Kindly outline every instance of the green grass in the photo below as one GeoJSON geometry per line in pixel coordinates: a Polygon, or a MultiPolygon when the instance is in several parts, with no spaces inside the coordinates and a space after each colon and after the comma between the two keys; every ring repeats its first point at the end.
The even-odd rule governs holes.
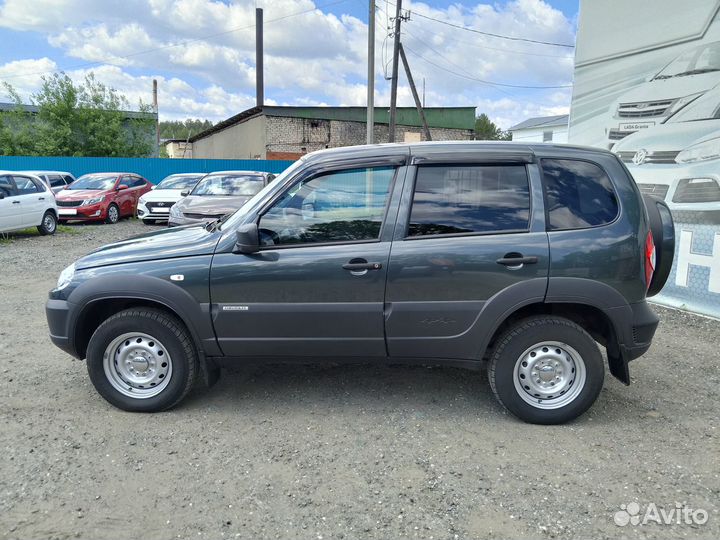
{"type": "MultiPolygon", "coordinates": [[[[24,229],[8,233],[0,233],[0,245],[5,245],[10,244],[17,238],[31,236],[40,236],[40,235],[36,227],[31,227],[24,229]]],[[[75,235],[82,234],[79,229],[65,225],[57,225],[56,233],[75,235]]]]}

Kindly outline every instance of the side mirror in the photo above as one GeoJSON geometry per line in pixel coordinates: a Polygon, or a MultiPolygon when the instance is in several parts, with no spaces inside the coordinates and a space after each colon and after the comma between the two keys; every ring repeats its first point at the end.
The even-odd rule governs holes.
{"type": "Polygon", "coordinates": [[[5,197],[5,193],[2,191],[0,191],[0,199],[4,199],[5,197]]]}
{"type": "Polygon", "coordinates": [[[124,184],[122,184],[118,186],[117,190],[119,191],[128,189],[128,186],[124,184]]]}
{"type": "Polygon", "coordinates": [[[157,189],[155,188],[158,187],[154,184],[151,186],[151,190],[157,189]]]}
{"type": "Polygon", "coordinates": [[[183,197],[185,197],[189,195],[190,192],[191,191],[186,189],[186,190],[181,191],[180,195],[183,197]]]}
{"type": "Polygon", "coordinates": [[[236,242],[232,253],[241,254],[250,254],[257,253],[260,249],[258,228],[256,223],[251,223],[240,226],[236,231],[236,242]]]}

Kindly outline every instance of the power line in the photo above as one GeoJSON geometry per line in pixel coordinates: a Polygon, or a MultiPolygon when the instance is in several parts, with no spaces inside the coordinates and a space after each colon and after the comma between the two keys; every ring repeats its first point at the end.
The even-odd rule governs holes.
{"type": "MultiPolygon", "coordinates": [[[[534,39],[503,35],[479,30],[428,16],[414,11],[412,14],[419,17],[430,20],[459,29],[491,37],[508,40],[555,46],[569,48],[574,48],[575,44],[560,43],[534,39]]],[[[391,1],[390,5],[394,5],[391,1]]]]}
{"type": "MultiPolygon", "coordinates": [[[[113,60],[106,59],[90,62],[53,70],[48,70],[22,74],[17,74],[10,77],[3,77],[3,80],[7,80],[51,73],[57,73],[101,64],[105,64],[122,67],[112,63],[120,59],[125,59],[141,55],[186,45],[244,30],[255,29],[255,24],[247,26],[238,27],[196,38],[181,41],[177,43],[160,46],[131,53],[124,55],[115,56],[113,60]]],[[[276,22],[315,11],[321,9],[347,2],[349,0],[336,0],[336,1],[272,19],[266,20],[265,24],[276,22]]]]}
{"type": "Polygon", "coordinates": [[[546,86],[524,85],[515,85],[484,80],[468,74],[458,73],[428,59],[409,47],[405,46],[406,50],[430,64],[447,72],[466,79],[471,80],[492,86],[522,89],[556,89],[571,88],[573,85],[552,85],[546,86]]]}

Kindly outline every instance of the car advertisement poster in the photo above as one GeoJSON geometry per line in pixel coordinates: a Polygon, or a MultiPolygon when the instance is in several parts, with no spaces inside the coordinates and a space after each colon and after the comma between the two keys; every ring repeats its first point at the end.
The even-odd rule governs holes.
{"type": "Polygon", "coordinates": [[[654,300],[665,304],[720,318],[720,0],[603,0],[581,0],[576,50],[574,87],[570,116],[569,143],[604,147],[616,153],[631,172],[642,192],[663,198],[673,213],[676,230],[676,248],[672,272],[663,290],[654,300]]]}

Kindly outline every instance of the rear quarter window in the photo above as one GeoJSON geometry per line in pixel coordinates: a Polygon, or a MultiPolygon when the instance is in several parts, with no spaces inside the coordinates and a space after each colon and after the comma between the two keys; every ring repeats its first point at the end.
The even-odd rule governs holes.
{"type": "Polygon", "coordinates": [[[598,165],[587,161],[563,159],[543,159],[541,162],[547,212],[547,230],[563,230],[596,227],[611,223],[618,216],[619,208],[617,196],[613,185],[607,173],[598,165]]]}

